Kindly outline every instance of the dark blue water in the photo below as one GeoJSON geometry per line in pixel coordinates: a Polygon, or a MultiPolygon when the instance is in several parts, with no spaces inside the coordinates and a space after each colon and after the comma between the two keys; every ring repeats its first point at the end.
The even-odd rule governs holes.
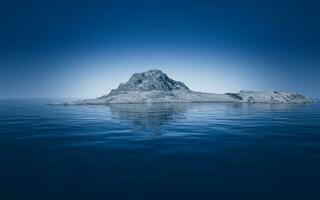
{"type": "Polygon", "coordinates": [[[0,199],[174,199],[316,199],[320,199],[320,104],[302,105],[236,104],[225,103],[203,104],[163,104],[141,105],[85,106],[49,106],[45,104],[55,100],[0,100],[0,199]]]}

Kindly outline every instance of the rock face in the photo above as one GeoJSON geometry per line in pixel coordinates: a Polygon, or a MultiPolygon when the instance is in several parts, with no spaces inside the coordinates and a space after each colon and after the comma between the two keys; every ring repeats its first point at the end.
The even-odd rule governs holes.
{"type": "Polygon", "coordinates": [[[145,72],[139,73],[134,73],[129,80],[125,83],[121,83],[118,87],[117,89],[113,89],[108,95],[102,97],[102,98],[109,97],[122,94],[126,94],[130,92],[144,92],[157,91],[161,92],[178,91],[189,91],[189,88],[183,83],[179,81],[176,81],[168,77],[166,74],[159,70],[150,70],[145,72]]]}
{"type": "Polygon", "coordinates": [[[299,94],[274,91],[270,92],[252,91],[245,90],[238,93],[230,93],[220,94],[196,92],[191,90],[182,82],[173,80],[160,70],[150,70],[145,72],[133,74],[129,81],[120,84],[117,89],[113,89],[110,93],[101,97],[94,99],[81,100],[70,104],[102,104],[125,103],[171,103],[194,102],[237,102],[244,103],[242,102],[255,103],[307,103],[312,102],[312,100],[299,94]]]}
{"type": "Polygon", "coordinates": [[[242,102],[263,103],[308,103],[313,101],[309,98],[305,97],[302,95],[294,93],[283,92],[273,91],[259,91],[243,90],[238,93],[227,93],[227,94],[239,99],[242,102]]]}

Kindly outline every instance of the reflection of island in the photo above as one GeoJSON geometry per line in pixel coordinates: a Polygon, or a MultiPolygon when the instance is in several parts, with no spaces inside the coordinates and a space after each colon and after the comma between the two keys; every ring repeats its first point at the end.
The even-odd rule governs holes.
{"type": "Polygon", "coordinates": [[[121,120],[127,120],[133,123],[134,128],[143,130],[144,131],[150,131],[158,136],[160,133],[160,131],[163,124],[170,121],[184,118],[184,114],[187,109],[188,104],[167,103],[159,104],[111,104],[109,105],[111,113],[114,118],[118,118],[121,120]]]}
{"type": "Polygon", "coordinates": [[[109,104],[110,110],[113,118],[118,119],[123,123],[128,122],[133,126],[132,130],[140,131],[146,133],[154,135],[160,135],[164,125],[166,124],[171,125],[179,120],[183,121],[186,124],[192,120],[192,126],[196,127],[195,120],[196,118],[199,123],[205,122],[207,120],[206,116],[210,116],[210,122],[214,122],[221,123],[221,117],[223,120],[225,116],[229,116],[225,120],[233,121],[232,117],[239,118],[246,120],[254,117],[268,115],[273,113],[291,111],[294,109],[298,109],[306,105],[303,104],[267,104],[259,103],[255,104],[247,103],[249,104],[237,103],[167,103],[145,104],[109,104]],[[201,120],[202,116],[204,120],[201,120]]]}

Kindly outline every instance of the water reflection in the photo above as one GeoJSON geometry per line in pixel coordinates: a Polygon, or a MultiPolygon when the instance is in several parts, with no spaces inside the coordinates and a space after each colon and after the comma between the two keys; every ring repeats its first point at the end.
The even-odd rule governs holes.
{"type": "Polygon", "coordinates": [[[187,108],[191,106],[187,104],[166,103],[161,104],[117,104],[109,105],[111,113],[114,118],[119,119],[123,121],[129,121],[133,123],[134,127],[139,130],[147,131],[151,131],[154,135],[159,135],[162,125],[166,122],[185,118],[184,114],[187,110],[187,108]]]}
{"type": "MultiPolygon", "coordinates": [[[[210,199],[226,196],[229,188],[236,188],[235,193],[228,199],[234,199],[241,194],[246,197],[255,191],[256,200],[262,197],[266,199],[298,197],[304,194],[319,194],[320,140],[320,104],[304,105],[239,104],[223,103],[201,104],[158,104],[94,106],[43,106],[46,104],[33,102],[11,103],[0,103],[0,158],[1,162],[0,173],[0,184],[5,194],[18,194],[15,199],[22,199],[28,194],[50,194],[56,193],[51,199],[56,199],[62,195],[78,198],[78,197],[107,196],[117,197],[122,194],[123,199],[136,198],[152,199],[158,191],[173,191],[172,200],[178,197],[194,199],[199,194],[203,194],[210,199]],[[141,129],[161,129],[161,133],[170,137],[149,137],[141,134],[150,133],[141,129]],[[294,188],[288,197],[287,190],[294,188]],[[22,186],[18,183],[26,182],[30,183],[22,186]],[[255,184],[257,179],[261,180],[261,184],[255,184]],[[141,194],[141,188],[145,189],[146,193],[141,194]],[[15,139],[23,137],[27,139],[15,139]]],[[[42,195],[38,197],[24,199],[48,199],[42,195]]],[[[160,194],[159,199],[169,199],[164,195],[160,194]]]]}
{"type": "Polygon", "coordinates": [[[120,120],[121,123],[128,123],[132,125],[131,129],[149,134],[160,135],[162,127],[167,123],[173,124],[176,122],[181,125],[181,124],[193,123],[190,125],[194,126],[198,124],[209,120],[211,124],[223,122],[230,125],[229,121],[233,122],[233,118],[245,120],[253,115],[256,117],[260,117],[257,115],[263,115],[273,113],[291,111],[302,107],[305,105],[283,104],[257,104],[235,103],[162,103],[158,104],[113,104],[109,105],[112,117],[114,119],[120,120]]]}

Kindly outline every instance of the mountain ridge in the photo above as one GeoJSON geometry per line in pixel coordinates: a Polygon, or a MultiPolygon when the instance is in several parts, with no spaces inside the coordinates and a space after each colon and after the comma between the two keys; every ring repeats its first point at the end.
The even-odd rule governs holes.
{"type": "Polygon", "coordinates": [[[152,90],[165,91],[182,90],[189,91],[190,89],[182,82],[173,80],[160,70],[156,69],[152,69],[147,71],[139,73],[134,73],[126,83],[120,83],[117,89],[112,89],[110,93],[106,95],[102,96],[103,97],[108,97],[131,91],[154,91],[152,90]]]}
{"type": "Polygon", "coordinates": [[[125,103],[173,103],[196,102],[220,102],[251,103],[309,103],[313,100],[300,94],[294,93],[274,91],[261,91],[243,90],[238,93],[229,93],[221,94],[198,92],[190,90],[183,82],[174,80],[172,79],[160,70],[156,69],[149,70],[139,73],[134,73],[127,82],[119,84],[118,88],[112,90],[109,94],[104,95],[95,99],[86,99],[66,104],[102,104],[125,103]]]}

